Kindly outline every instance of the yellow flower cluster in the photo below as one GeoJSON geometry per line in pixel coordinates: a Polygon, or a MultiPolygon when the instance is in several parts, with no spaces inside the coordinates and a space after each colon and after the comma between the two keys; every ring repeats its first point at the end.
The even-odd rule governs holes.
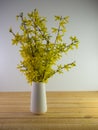
{"type": "Polygon", "coordinates": [[[23,17],[23,13],[20,13],[20,15],[16,15],[17,19],[21,18],[21,23],[20,28],[21,32],[19,33],[14,33],[12,29],[8,30],[13,34],[14,38],[12,40],[12,44],[15,45],[21,44],[20,45],[20,50],[19,50],[21,57],[22,55],[22,60],[18,66],[18,69],[26,76],[28,83],[37,82],[47,82],[50,77],[57,73],[63,73],[63,70],[70,70],[74,65],[75,67],[75,62],[63,65],[58,65],[57,62],[59,60],[62,58],[62,54],[64,53],[66,54],[69,50],[73,50],[73,49],[78,47],[79,42],[76,36],[72,37],[70,37],[71,43],[69,44],[63,42],[63,37],[66,31],[66,27],[65,26],[68,22],[69,17],[55,16],[55,21],[59,22],[58,23],[58,27],[52,27],[52,35],[50,35],[46,26],[46,23],[47,21],[45,17],[40,16],[38,10],[35,9],[35,10],[30,13],[29,12],[27,17],[23,17]],[[55,40],[53,41],[51,40],[54,33],[55,35],[55,40]],[[56,66],[56,69],[53,69],[53,66],[56,66]]]}

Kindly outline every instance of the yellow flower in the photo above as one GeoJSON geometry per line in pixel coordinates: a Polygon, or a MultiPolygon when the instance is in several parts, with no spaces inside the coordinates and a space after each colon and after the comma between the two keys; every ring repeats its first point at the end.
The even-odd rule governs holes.
{"type": "Polygon", "coordinates": [[[30,13],[28,13],[27,17],[24,17],[23,13],[20,13],[20,14],[16,16],[18,20],[20,17],[21,22],[20,27],[20,31],[16,33],[13,32],[12,28],[9,29],[9,33],[10,31],[13,35],[12,44],[15,45],[19,45],[20,48],[19,51],[22,58],[19,65],[17,67],[26,77],[27,81],[31,84],[33,81],[38,82],[47,82],[50,77],[57,73],[62,74],[64,69],[68,71],[73,67],[76,65],[75,62],[70,63],[62,65],[63,64],[57,65],[58,61],[62,58],[63,54],[65,54],[70,50],[72,50],[78,47],[79,42],[76,36],[70,37],[71,43],[69,44],[65,43],[65,40],[63,40],[63,36],[65,35],[66,29],[65,25],[68,23],[69,17],[69,16],[64,17],[60,16],[55,16],[54,18],[55,20],[58,24],[58,26],[50,28],[52,29],[52,34],[50,34],[46,25],[47,19],[44,17],[39,15],[39,13],[37,9],[36,9],[30,13]]]}

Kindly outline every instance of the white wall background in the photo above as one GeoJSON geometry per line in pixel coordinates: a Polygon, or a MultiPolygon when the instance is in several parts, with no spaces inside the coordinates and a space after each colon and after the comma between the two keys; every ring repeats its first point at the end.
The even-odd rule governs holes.
{"type": "Polygon", "coordinates": [[[53,16],[56,15],[62,15],[64,16],[69,15],[70,17],[70,21],[68,25],[67,24],[67,29],[68,31],[66,35],[66,40],[68,40],[69,36],[72,35],[76,35],[80,41],[79,49],[73,52],[69,52],[68,56],[61,61],[62,62],[69,62],[73,60],[77,60],[77,66],[69,71],[70,72],[66,72],[62,75],[56,75],[50,79],[46,86],[48,91],[63,91],[61,90],[70,91],[75,91],[84,90],[88,91],[93,90],[98,90],[98,1],[96,0],[0,0],[0,91],[29,91],[31,87],[28,85],[25,79],[24,75],[21,74],[16,68],[16,67],[19,62],[20,57],[18,53],[18,47],[14,46],[11,45],[11,39],[12,37],[9,31],[11,25],[14,31],[18,30],[18,22],[16,22],[16,15],[20,13],[20,12],[24,12],[25,14],[31,11],[36,8],[39,10],[40,14],[47,17],[48,19],[48,26],[49,28],[54,25],[53,20],[53,16]]]}

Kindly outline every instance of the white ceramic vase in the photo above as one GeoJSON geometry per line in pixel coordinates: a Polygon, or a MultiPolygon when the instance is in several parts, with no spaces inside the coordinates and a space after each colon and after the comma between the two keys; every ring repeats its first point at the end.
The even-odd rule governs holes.
{"type": "Polygon", "coordinates": [[[47,112],[47,107],[46,92],[46,88],[45,83],[39,82],[33,82],[32,86],[31,95],[31,112],[35,114],[45,114],[43,113],[47,112]]]}

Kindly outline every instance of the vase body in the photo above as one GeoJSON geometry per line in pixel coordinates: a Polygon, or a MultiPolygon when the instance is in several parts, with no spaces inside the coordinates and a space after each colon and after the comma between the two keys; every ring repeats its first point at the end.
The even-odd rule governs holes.
{"type": "Polygon", "coordinates": [[[33,82],[32,86],[31,95],[31,112],[35,114],[45,114],[43,113],[47,112],[47,107],[46,92],[46,88],[45,83],[39,82],[33,82]]]}

